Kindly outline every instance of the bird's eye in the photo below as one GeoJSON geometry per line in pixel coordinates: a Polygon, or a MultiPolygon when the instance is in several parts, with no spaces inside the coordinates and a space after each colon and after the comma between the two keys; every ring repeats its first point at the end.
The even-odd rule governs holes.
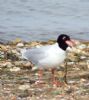
{"type": "Polygon", "coordinates": [[[64,36],[63,39],[64,40],[67,38],[64,36]]]}

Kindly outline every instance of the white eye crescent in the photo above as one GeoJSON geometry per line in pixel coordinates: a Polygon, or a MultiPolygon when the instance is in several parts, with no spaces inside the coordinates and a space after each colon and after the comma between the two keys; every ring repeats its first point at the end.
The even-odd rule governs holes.
{"type": "Polygon", "coordinates": [[[64,40],[67,38],[64,36],[63,39],[64,40]]]}

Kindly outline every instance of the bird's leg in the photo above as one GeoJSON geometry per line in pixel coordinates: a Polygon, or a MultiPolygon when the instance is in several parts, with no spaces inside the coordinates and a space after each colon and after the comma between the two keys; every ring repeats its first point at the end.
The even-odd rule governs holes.
{"type": "Polygon", "coordinates": [[[61,86],[61,82],[59,82],[55,76],[56,70],[54,67],[51,71],[52,73],[52,80],[53,86],[61,86]]]}
{"type": "Polygon", "coordinates": [[[38,70],[38,76],[40,82],[42,79],[43,74],[43,70],[41,69],[38,70]]]}
{"type": "Polygon", "coordinates": [[[38,81],[35,82],[35,84],[40,84],[44,83],[42,80],[43,73],[43,69],[39,69],[38,72],[38,81]]]}

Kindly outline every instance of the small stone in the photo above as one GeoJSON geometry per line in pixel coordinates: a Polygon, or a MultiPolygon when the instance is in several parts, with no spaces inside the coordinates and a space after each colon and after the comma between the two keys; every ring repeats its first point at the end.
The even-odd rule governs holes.
{"type": "Polygon", "coordinates": [[[89,63],[87,66],[88,70],[89,68],[89,63]]]}
{"type": "Polygon", "coordinates": [[[86,62],[82,61],[78,63],[80,64],[78,65],[85,66],[86,64],[86,62]]]}
{"type": "Polygon", "coordinates": [[[82,44],[77,47],[80,49],[85,49],[87,46],[84,44],[82,44]]]}
{"type": "Polygon", "coordinates": [[[23,43],[19,43],[15,46],[20,47],[24,47],[24,44],[23,43]]]}
{"type": "Polygon", "coordinates": [[[0,51],[0,59],[3,59],[5,57],[4,52],[0,51]]]}
{"type": "Polygon", "coordinates": [[[80,79],[81,82],[85,82],[86,80],[87,79],[82,79],[84,78],[80,79]]]}
{"type": "Polygon", "coordinates": [[[32,71],[37,71],[38,69],[37,65],[36,67],[35,65],[33,68],[32,66],[32,71]]]}
{"type": "Polygon", "coordinates": [[[26,84],[25,85],[21,85],[20,84],[19,89],[24,91],[30,88],[30,86],[26,84]]]}
{"type": "Polygon", "coordinates": [[[15,72],[20,71],[20,68],[16,67],[14,67],[10,69],[11,72],[15,72]]]}
{"type": "Polygon", "coordinates": [[[73,68],[74,70],[79,71],[81,69],[77,68],[73,68]]]}
{"type": "Polygon", "coordinates": [[[81,56],[80,59],[86,59],[86,56],[81,56]]]}
{"type": "Polygon", "coordinates": [[[24,63],[23,66],[25,67],[29,67],[33,64],[30,62],[26,62],[28,63],[24,63]]]}
{"type": "Polygon", "coordinates": [[[68,65],[72,65],[76,62],[67,62],[68,65]]]}
{"type": "Polygon", "coordinates": [[[15,49],[10,51],[14,54],[18,54],[17,55],[19,54],[17,50],[15,49]]]}
{"type": "Polygon", "coordinates": [[[13,64],[15,64],[15,66],[19,66],[25,68],[31,68],[33,66],[31,62],[29,61],[17,61],[13,64]]]}
{"type": "Polygon", "coordinates": [[[36,48],[39,48],[43,45],[37,45],[36,48]]]}
{"type": "Polygon", "coordinates": [[[23,62],[24,61],[16,61],[14,62],[15,66],[22,66],[23,62]]]}
{"type": "Polygon", "coordinates": [[[77,54],[86,54],[86,52],[84,50],[77,47],[78,48],[73,47],[71,51],[77,54]]]}
{"type": "Polygon", "coordinates": [[[14,65],[10,62],[4,62],[6,63],[2,64],[2,67],[6,67],[10,68],[14,65]]]}
{"type": "Polygon", "coordinates": [[[72,80],[71,80],[67,82],[70,84],[74,84],[76,82],[72,80]]]}

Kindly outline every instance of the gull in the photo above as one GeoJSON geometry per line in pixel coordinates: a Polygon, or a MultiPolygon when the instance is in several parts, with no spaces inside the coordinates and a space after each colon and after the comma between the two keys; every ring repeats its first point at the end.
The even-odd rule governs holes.
{"type": "Polygon", "coordinates": [[[42,78],[42,70],[46,68],[51,68],[52,70],[51,69],[52,73],[52,76],[53,84],[57,85],[56,84],[58,83],[55,77],[55,68],[57,68],[62,62],[63,64],[63,62],[66,58],[66,51],[68,47],[72,47],[71,48],[75,45],[75,40],[71,39],[70,36],[69,36],[65,34],[62,34],[58,36],[56,43],[55,43],[51,45],[42,46],[38,48],[31,48],[27,49],[23,52],[22,53],[23,58],[24,58],[30,61],[39,68],[39,75],[38,73],[39,77],[39,83],[42,78]]]}

